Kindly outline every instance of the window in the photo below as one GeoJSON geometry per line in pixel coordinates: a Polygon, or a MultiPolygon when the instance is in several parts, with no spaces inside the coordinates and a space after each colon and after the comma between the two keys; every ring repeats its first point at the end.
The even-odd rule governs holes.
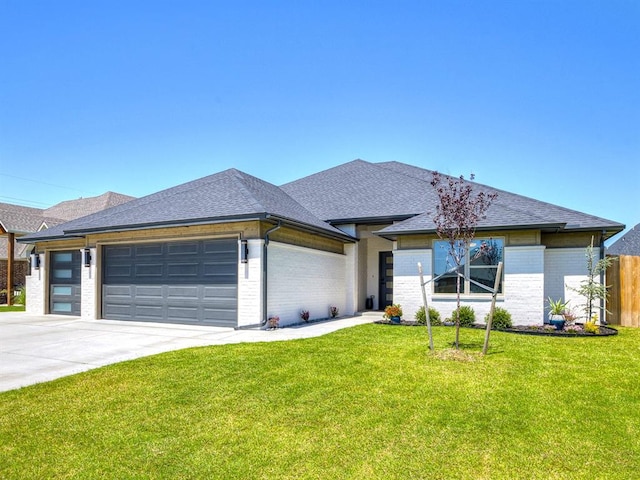
{"type": "MultiPolygon", "coordinates": [[[[434,281],[434,293],[456,293],[457,271],[466,278],[460,278],[461,293],[484,294],[489,294],[490,292],[473,283],[469,279],[493,289],[497,272],[498,263],[503,260],[504,239],[476,238],[470,242],[469,248],[465,250],[461,242],[457,242],[452,253],[449,241],[439,240],[434,242],[434,276],[443,275],[438,279],[434,281]],[[460,260],[459,267],[454,259],[454,253],[460,260]]],[[[502,293],[502,279],[498,291],[502,293]]]]}

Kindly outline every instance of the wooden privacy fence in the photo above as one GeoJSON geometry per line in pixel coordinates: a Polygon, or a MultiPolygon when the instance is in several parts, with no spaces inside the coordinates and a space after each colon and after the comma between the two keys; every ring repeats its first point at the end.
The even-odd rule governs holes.
{"type": "Polygon", "coordinates": [[[612,313],[607,316],[609,323],[622,326],[627,326],[640,327],[640,256],[634,256],[622,255],[617,257],[619,261],[614,261],[611,266],[607,269],[606,276],[606,282],[610,287],[607,308],[612,313]]]}

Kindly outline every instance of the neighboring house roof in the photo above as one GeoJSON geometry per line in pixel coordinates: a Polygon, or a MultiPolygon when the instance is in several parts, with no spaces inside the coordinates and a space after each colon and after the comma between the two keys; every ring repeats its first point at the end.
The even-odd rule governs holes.
{"type": "MultiPolygon", "coordinates": [[[[28,207],[4,203],[0,203],[0,234],[15,233],[17,237],[39,231],[45,228],[63,223],[68,220],[93,213],[97,211],[130,201],[133,197],[113,192],[107,192],[99,196],[76,199],[62,202],[46,209],[28,207]]],[[[5,260],[8,256],[8,246],[6,240],[0,238],[0,258],[5,260]]],[[[26,245],[16,245],[15,252],[16,258],[24,257],[27,249],[26,245]]]]}
{"type": "Polygon", "coordinates": [[[59,219],[65,221],[71,220],[115,206],[122,204],[134,199],[134,197],[109,191],[99,196],[83,198],[72,200],[64,201],[44,210],[43,213],[45,218],[52,219],[59,219]]]}
{"type": "Polygon", "coordinates": [[[12,233],[21,234],[36,231],[41,224],[43,219],[43,210],[41,209],[16,205],[4,203],[0,203],[0,233],[12,233]]]}
{"type": "Polygon", "coordinates": [[[606,249],[606,253],[610,255],[619,255],[640,256],[640,224],[637,224],[609,247],[606,249]]]}
{"type": "Polygon", "coordinates": [[[23,237],[21,241],[36,241],[71,236],[81,236],[94,232],[115,231],[158,227],[200,224],[216,222],[271,218],[289,223],[298,224],[323,234],[346,239],[351,238],[340,230],[319,219],[276,186],[235,169],[230,169],[225,171],[164,190],[97,213],[55,226],[46,230],[23,237]]]}
{"type": "MultiPolygon", "coordinates": [[[[348,235],[333,226],[347,223],[394,224],[378,231],[380,235],[391,238],[404,234],[435,232],[433,219],[438,198],[431,182],[433,171],[397,162],[372,163],[361,160],[354,161],[326,170],[278,187],[235,169],[231,169],[168,189],[25,237],[24,241],[47,240],[98,232],[232,221],[245,219],[268,218],[299,224],[323,234],[352,239],[348,235]]],[[[515,229],[534,228],[546,231],[562,231],[605,230],[609,236],[623,230],[622,224],[476,183],[471,181],[474,191],[495,192],[498,196],[479,225],[478,229],[515,229]]]]}

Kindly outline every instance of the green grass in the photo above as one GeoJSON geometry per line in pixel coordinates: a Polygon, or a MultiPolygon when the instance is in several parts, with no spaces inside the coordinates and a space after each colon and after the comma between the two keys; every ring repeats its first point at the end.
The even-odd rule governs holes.
{"type": "MultiPolygon", "coordinates": [[[[370,324],[307,340],[188,349],[118,364],[51,382],[0,394],[0,479],[46,478],[295,479],[390,479],[637,478],[640,467],[640,330],[620,329],[619,336],[596,338],[550,338],[493,332],[490,353],[486,358],[473,354],[470,362],[443,358],[455,333],[450,327],[433,328],[439,356],[428,354],[425,329],[370,324]]],[[[467,353],[480,351],[484,332],[463,328],[460,336],[467,353]]]]}
{"type": "Polygon", "coordinates": [[[23,305],[14,305],[10,306],[6,305],[0,305],[0,313],[7,312],[24,312],[25,310],[25,306],[23,305]]]}

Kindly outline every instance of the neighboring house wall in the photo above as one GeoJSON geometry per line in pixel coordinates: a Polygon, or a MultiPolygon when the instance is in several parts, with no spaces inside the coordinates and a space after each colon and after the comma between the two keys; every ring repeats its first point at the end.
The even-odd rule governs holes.
{"type": "MultiPolygon", "coordinates": [[[[15,259],[13,267],[13,279],[14,287],[19,287],[25,285],[25,280],[28,270],[28,261],[24,259],[15,259]]],[[[7,289],[8,265],[8,261],[5,259],[0,259],[0,290],[4,290],[7,289]]],[[[4,303],[2,300],[2,294],[0,294],[0,303],[4,303]]]]}
{"type": "Polygon", "coordinates": [[[278,315],[280,319],[280,327],[300,322],[300,310],[305,309],[310,312],[310,319],[320,319],[329,317],[329,306],[337,306],[341,315],[352,315],[354,311],[346,311],[347,306],[354,300],[347,298],[346,259],[345,255],[319,251],[270,241],[268,248],[268,285],[267,316],[278,315]]]}

